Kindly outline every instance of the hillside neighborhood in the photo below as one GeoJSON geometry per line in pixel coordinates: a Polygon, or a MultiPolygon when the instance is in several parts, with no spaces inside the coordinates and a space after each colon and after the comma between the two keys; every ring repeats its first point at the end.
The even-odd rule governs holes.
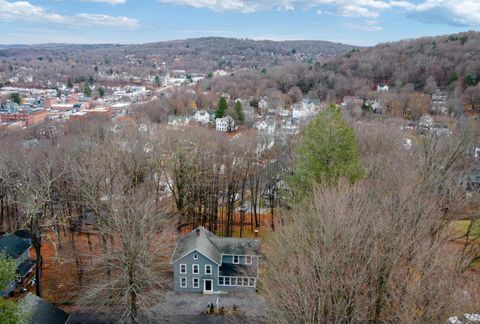
{"type": "MultiPolygon", "coordinates": [[[[129,45],[113,44],[74,45],[62,44],[0,46],[0,323],[348,323],[480,323],[480,189],[480,32],[470,31],[457,34],[410,39],[364,47],[319,41],[273,41],[212,37],[129,45]]],[[[114,11],[131,2],[82,1],[78,6],[101,5],[114,11]]],[[[42,8],[50,20],[71,19],[70,29],[83,24],[77,15],[61,16],[42,8]]],[[[250,7],[248,1],[236,9],[248,16],[265,5],[250,7]]],[[[137,35],[139,25],[125,17],[117,17],[137,35]]],[[[294,14],[289,1],[274,14],[294,14]]],[[[354,7],[343,6],[340,17],[352,18],[354,7]]],[[[316,16],[326,18],[339,12],[318,9],[316,16]]],[[[379,32],[376,20],[360,27],[379,32]]],[[[375,20],[378,12],[355,11],[375,20]]],[[[229,4],[217,4],[221,13],[229,4]]],[[[106,25],[113,19],[100,15],[106,25]]],[[[171,2],[160,1],[166,11],[171,2]]],[[[24,6],[30,2],[5,2],[24,6]]],[[[0,0],[0,18],[5,13],[0,0]]],[[[70,4],[51,3],[52,7],[70,4]]]]}

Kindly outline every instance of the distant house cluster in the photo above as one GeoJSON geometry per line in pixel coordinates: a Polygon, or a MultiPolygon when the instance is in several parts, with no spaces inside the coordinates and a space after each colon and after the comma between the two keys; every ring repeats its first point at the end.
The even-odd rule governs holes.
{"type": "Polygon", "coordinates": [[[67,120],[81,120],[87,117],[94,116],[102,116],[109,119],[127,115],[132,104],[136,102],[146,100],[150,95],[150,91],[141,86],[130,86],[111,88],[109,92],[98,98],[93,98],[85,95],[80,85],[69,89],[66,85],[61,85],[56,89],[34,89],[26,88],[4,87],[0,89],[0,96],[10,97],[13,95],[17,96],[17,101],[9,100],[0,107],[0,128],[10,129],[21,128],[25,128],[42,124],[48,121],[53,123],[58,122],[63,122],[67,120]]]}

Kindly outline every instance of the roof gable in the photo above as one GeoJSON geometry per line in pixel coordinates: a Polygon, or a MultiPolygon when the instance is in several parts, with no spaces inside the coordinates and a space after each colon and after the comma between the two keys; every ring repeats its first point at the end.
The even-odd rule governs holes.
{"type": "Polygon", "coordinates": [[[171,264],[183,258],[192,252],[196,251],[221,266],[222,259],[222,255],[242,255],[259,254],[260,241],[257,239],[231,238],[220,238],[201,226],[182,237],[178,240],[171,262],[171,264]]]}
{"type": "Polygon", "coordinates": [[[199,227],[188,234],[180,238],[177,243],[174,253],[172,257],[171,263],[173,263],[184,257],[194,251],[196,251],[210,259],[214,262],[219,265],[221,264],[221,255],[215,245],[211,242],[210,238],[215,237],[215,235],[203,227],[199,227]]]}
{"type": "Polygon", "coordinates": [[[0,253],[5,251],[7,255],[12,258],[16,259],[26,252],[32,246],[29,240],[21,238],[13,234],[7,234],[0,238],[0,253]]]}

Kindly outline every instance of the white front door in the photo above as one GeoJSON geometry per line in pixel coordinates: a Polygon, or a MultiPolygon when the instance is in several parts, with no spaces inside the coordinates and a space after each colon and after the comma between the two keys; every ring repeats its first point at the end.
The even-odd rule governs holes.
{"type": "Polygon", "coordinates": [[[211,279],[204,279],[204,293],[212,293],[213,291],[213,280],[211,279]]]}

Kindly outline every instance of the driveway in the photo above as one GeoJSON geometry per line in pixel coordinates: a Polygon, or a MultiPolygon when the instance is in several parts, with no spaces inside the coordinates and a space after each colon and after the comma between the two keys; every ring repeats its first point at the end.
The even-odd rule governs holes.
{"type": "Polygon", "coordinates": [[[186,293],[171,292],[168,292],[164,300],[152,309],[152,322],[173,323],[265,323],[266,309],[265,301],[263,297],[253,292],[237,292],[226,295],[206,295],[186,293]],[[202,312],[207,309],[207,305],[212,303],[216,306],[218,301],[218,308],[224,307],[227,312],[231,312],[234,304],[238,310],[235,316],[229,315],[222,316],[218,315],[203,315],[202,312]]]}

